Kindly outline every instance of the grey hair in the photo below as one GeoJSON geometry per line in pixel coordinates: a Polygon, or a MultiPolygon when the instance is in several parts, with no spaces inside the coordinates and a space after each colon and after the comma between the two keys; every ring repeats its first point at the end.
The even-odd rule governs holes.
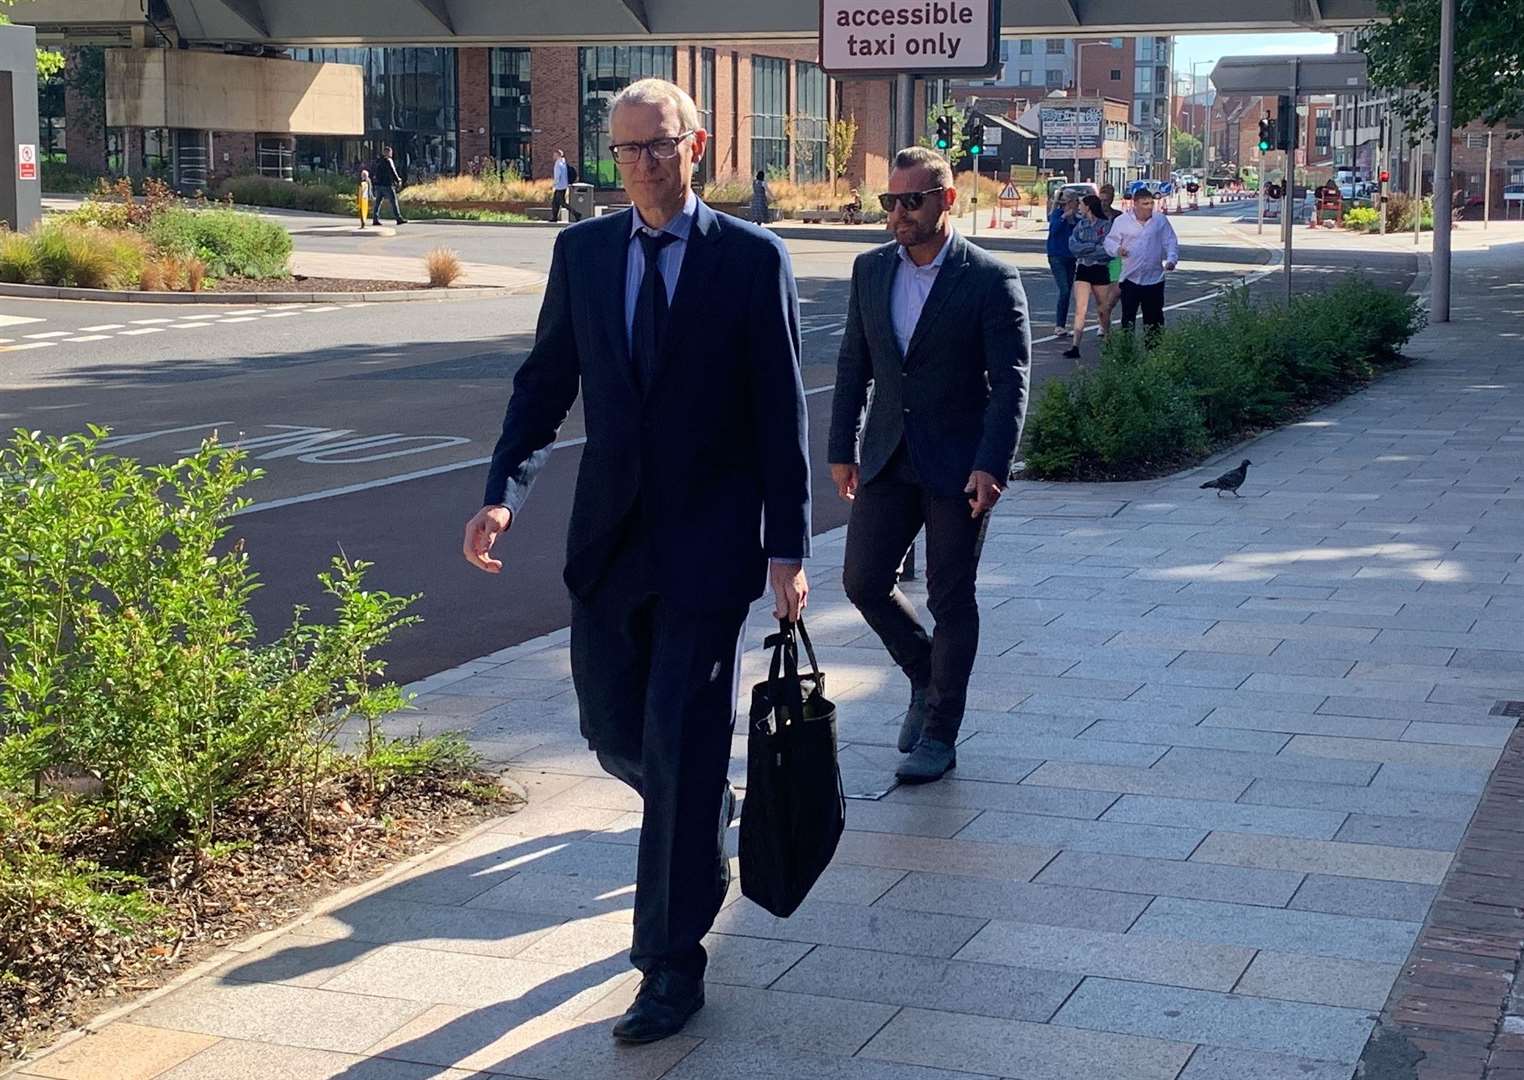
{"type": "Polygon", "coordinates": [[[609,110],[610,118],[622,105],[631,104],[651,105],[659,107],[670,103],[676,109],[681,128],[686,131],[698,130],[700,126],[696,105],[690,95],[674,83],[658,78],[647,78],[630,83],[615,96],[609,110]]]}
{"type": "Polygon", "coordinates": [[[944,188],[952,188],[954,184],[952,168],[943,156],[926,147],[915,146],[902,149],[894,156],[893,169],[924,169],[938,185],[944,188]]]}

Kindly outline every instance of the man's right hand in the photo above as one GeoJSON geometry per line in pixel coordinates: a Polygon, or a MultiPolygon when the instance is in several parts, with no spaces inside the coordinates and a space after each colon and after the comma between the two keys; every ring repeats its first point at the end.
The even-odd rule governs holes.
{"type": "Polygon", "coordinates": [[[849,501],[853,501],[859,484],[860,474],[860,467],[856,464],[842,464],[832,463],[830,467],[832,480],[836,484],[839,496],[843,499],[849,501]]]}
{"type": "Polygon", "coordinates": [[[503,567],[501,561],[491,557],[490,552],[498,536],[509,529],[513,515],[508,508],[498,505],[488,505],[478,511],[466,525],[463,546],[463,553],[467,561],[477,568],[489,573],[499,573],[503,567]]]}

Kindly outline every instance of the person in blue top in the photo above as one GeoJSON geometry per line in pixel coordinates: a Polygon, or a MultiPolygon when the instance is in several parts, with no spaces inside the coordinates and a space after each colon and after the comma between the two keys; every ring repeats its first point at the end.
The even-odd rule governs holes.
{"type": "Polygon", "coordinates": [[[1069,240],[1070,250],[1076,261],[1074,292],[1075,315],[1071,347],[1063,354],[1066,359],[1078,359],[1090,295],[1095,294],[1101,331],[1103,337],[1108,328],[1112,293],[1110,257],[1104,242],[1112,223],[1102,199],[1095,195],[1084,195],[1069,240]]]}
{"type": "Polygon", "coordinates": [[[1067,191],[1061,193],[1049,215],[1049,229],[1046,246],[1048,262],[1058,289],[1054,332],[1061,337],[1067,332],[1069,305],[1075,278],[1076,260],[1070,250],[1069,241],[1076,218],[1078,199],[1074,192],[1067,191]]]}

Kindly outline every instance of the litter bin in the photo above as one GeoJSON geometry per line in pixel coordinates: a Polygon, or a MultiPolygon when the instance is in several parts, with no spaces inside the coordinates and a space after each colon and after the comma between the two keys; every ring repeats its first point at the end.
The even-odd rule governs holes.
{"type": "Polygon", "coordinates": [[[586,183],[578,182],[570,185],[569,196],[569,208],[573,221],[594,215],[593,185],[586,183]]]}

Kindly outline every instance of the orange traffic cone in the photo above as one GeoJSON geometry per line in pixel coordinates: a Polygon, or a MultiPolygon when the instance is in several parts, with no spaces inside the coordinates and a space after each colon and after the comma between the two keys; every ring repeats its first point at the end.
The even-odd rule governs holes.
{"type": "Polygon", "coordinates": [[[988,228],[992,230],[998,229],[999,226],[997,218],[997,211],[992,208],[991,216],[988,228]]]}

